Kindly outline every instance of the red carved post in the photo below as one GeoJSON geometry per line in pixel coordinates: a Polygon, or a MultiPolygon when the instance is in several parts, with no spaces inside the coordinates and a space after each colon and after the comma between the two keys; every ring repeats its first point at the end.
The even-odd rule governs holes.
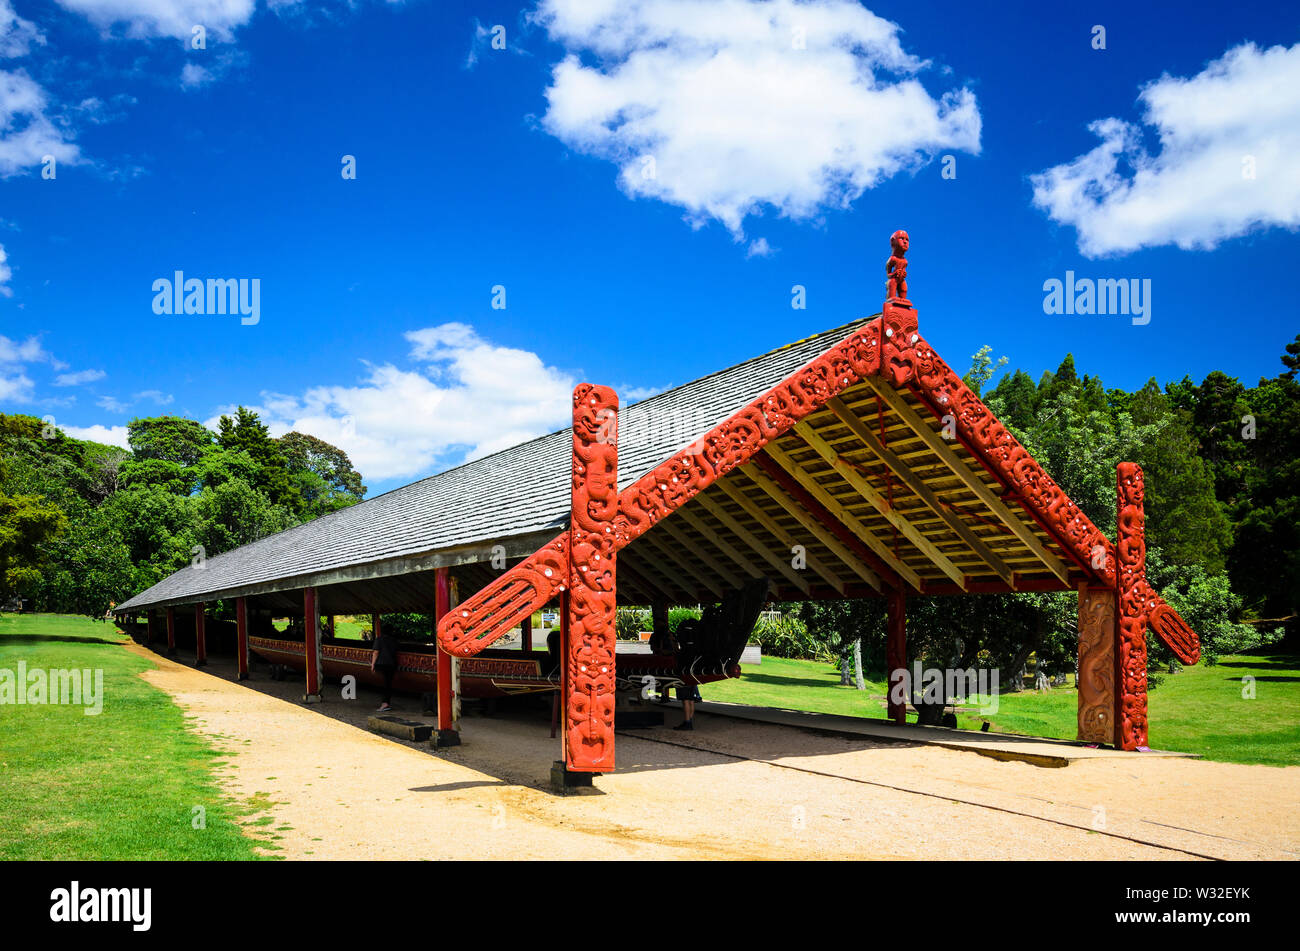
{"type": "Polygon", "coordinates": [[[1145,640],[1147,611],[1145,596],[1144,483],[1142,469],[1134,463],[1120,463],[1117,468],[1117,627],[1115,657],[1116,745],[1125,751],[1147,746],[1147,653],[1145,640]]]}
{"type": "Polygon", "coordinates": [[[317,605],[317,591],[315,587],[307,587],[304,591],[305,666],[306,693],[303,699],[309,703],[318,702],[322,699],[320,691],[320,643],[319,620],[317,605]]]}
{"type": "Polygon", "coordinates": [[[905,620],[906,598],[902,586],[888,589],[886,593],[887,613],[887,625],[886,664],[888,672],[887,684],[888,694],[888,718],[897,724],[906,724],[906,700],[900,704],[894,700],[894,683],[899,671],[906,672],[906,635],[905,620]]]}
{"type": "Polygon", "coordinates": [[[175,607],[168,607],[166,610],[166,628],[168,652],[168,656],[174,656],[176,651],[175,630],[175,607]]]}
{"type": "Polygon", "coordinates": [[[244,680],[249,678],[248,631],[247,626],[247,609],[246,598],[240,596],[236,601],[237,653],[237,680],[244,680]]]}
{"type": "Polygon", "coordinates": [[[1116,706],[1114,682],[1116,668],[1114,652],[1117,635],[1115,607],[1117,594],[1114,588],[1090,586],[1087,582],[1080,582],[1078,588],[1078,605],[1077,738],[1082,741],[1100,744],[1115,744],[1115,720],[1116,706]]]}
{"type": "Polygon", "coordinates": [[[567,640],[565,658],[565,757],[569,771],[604,772],[614,769],[615,652],[616,636],[615,531],[613,525],[619,509],[617,470],[617,396],[611,388],[582,383],[574,390],[572,476],[567,640]]]}
{"type": "MultiPolygon", "coordinates": [[[[447,746],[458,745],[459,737],[453,714],[453,687],[452,656],[439,644],[437,651],[437,696],[438,726],[436,746],[447,746]]],[[[449,567],[436,568],[435,581],[435,627],[451,611],[451,583],[449,567]]]]}
{"type": "Polygon", "coordinates": [[[196,666],[201,667],[207,665],[206,650],[205,625],[205,602],[198,602],[195,607],[196,664],[196,666]]]}

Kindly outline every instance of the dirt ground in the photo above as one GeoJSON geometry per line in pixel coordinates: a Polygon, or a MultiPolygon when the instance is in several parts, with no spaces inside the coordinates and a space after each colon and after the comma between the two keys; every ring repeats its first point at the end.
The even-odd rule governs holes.
{"type": "MultiPolygon", "coordinates": [[[[338,686],[326,684],[324,704],[303,705],[301,681],[272,682],[263,666],[243,685],[233,681],[233,663],[218,657],[202,672],[129,644],[159,665],[144,678],[174,696],[202,733],[233,755],[219,776],[236,802],[266,807],[249,816],[251,835],[278,835],[275,854],[294,859],[714,858],[723,859],[1012,859],[1300,859],[1300,767],[1276,768],[1133,756],[1046,768],[930,746],[875,742],[700,714],[694,733],[657,729],[619,733],[617,772],[596,779],[596,791],[562,798],[549,792],[549,771],[560,742],[549,738],[549,703],[483,717],[469,707],[461,724],[462,746],[443,752],[373,734],[364,727],[378,696],[363,686],[357,700],[343,701],[338,686]]],[[[399,696],[396,711],[418,719],[418,700],[399,696]]]]}

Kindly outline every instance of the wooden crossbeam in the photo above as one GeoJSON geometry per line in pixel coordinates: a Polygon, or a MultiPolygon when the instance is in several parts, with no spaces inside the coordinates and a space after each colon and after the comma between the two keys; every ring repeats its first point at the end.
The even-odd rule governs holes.
{"type": "Polygon", "coordinates": [[[662,542],[648,532],[641,536],[643,542],[655,550],[672,565],[682,572],[683,577],[694,579],[705,586],[720,599],[725,595],[723,589],[691,565],[669,545],[662,542]]]}
{"type": "Polygon", "coordinates": [[[956,583],[964,588],[966,584],[965,573],[913,526],[907,518],[899,514],[891,505],[851,464],[840,458],[839,454],[804,421],[795,425],[792,430],[808,445],[845,481],[867,500],[877,511],[935,564],[939,569],[956,583]]]}
{"type": "MultiPolygon", "coordinates": [[[[781,508],[796,519],[810,535],[816,538],[857,575],[878,591],[883,591],[883,583],[876,572],[802,506],[796,504],[765,474],[752,462],[739,470],[761,490],[774,500],[781,508]]],[[[726,486],[726,479],[720,485],[726,486]]]]}
{"type": "MultiPolygon", "coordinates": [[[[730,480],[724,478],[716,484],[717,488],[738,504],[742,509],[776,537],[786,548],[791,550],[802,544],[755,502],[749,498],[730,480]]],[[[812,554],[807,552],[805,544],[805,557],[807,565],[842,596],[845,592],[845,584],[836,574],[812,554]]]]}
{"type": "Polygon", "coordinates": [[[771,551],[756,537],[732,517],[717,503],[702,493],[694,499],[743,543],[780,572],[788,580],[807,595],[811,593],[810,583],[794,569],[786,558],[771,551]]]}
{"type": "Polygon", "coordinates": [[[652,604],[656,597],[661,596],[660,587],[654,582],[646,578],[631,565],[628,558],[624,556],[617,565],[618,584],[621,588],[626,581],[630,581],[634,595],[647,604],[652,604]]]}
{"type": "Polygon", "coordinates": [[[908,582],[915,590],[921,591],[922,581],[919,574],[895,556],[888,546],[871,531],[863,522],[850,512],[773,441],[765,447],[763,452],[804,489],[835,519],[844,525],[893,571],[908,582]]]}
{"type": "Polygon", "coordinates": [[[729,558],[752,578],[764,577],[764,573],[751,559],[739,551],[728,542],[718,536],[717,530],[708,525],[686,506],[674,512],[674,517],[678,517],[691,526],[701,535],[710,539],[710,543],[729,558]]]}
{"type": "Polygon", "coordinates": [[[646,556],[645,551],[638,551],[639,563],[635,571],[658,591],[666,593],[676,598],[679,604],[691,603],[695,600],[693,593],[666,573],[660,571],[646,556]]]}
{"type": "Polygon", "coordinates": [[[837,397],[828,400],[827,405],[837,418],[883,462],[889,469],[937,515],[1006,583],[1014,588],[1014,575],[1010,567],[958,517],[941,502],[923,480],[916,476],[908,466],[883,444],[880,439],[837,397]]]}
{"type": "Polygon", "coordinates": [[[930,426],[906,401],[901,393],[882,381],[869,377],[865,381],[881,398],[949,468],[967,488],[975,494],[1052,573],[1066,585],[1070,585],[1068,568],[1063,561],[1048,551],[1034,531],[1012,512],[1006,505],[961,458],[947,441],[930,426]]]}
{"type": "MultiPolygon", "coordinates": [[[[701,548],[700,542],[689,535],[671,519],[664,519],[657,523],[654,530],[662,530],[681,546],[690,550],[697,550],[701,548]]],[[[727,585],[734,589],[743,587],[743,580],[724,566],[719,559],[713,558],[709,568],[724,580],[727,585]]],[[[710,537],[701,535],[704,542],[711,542],[710,537]]]]}

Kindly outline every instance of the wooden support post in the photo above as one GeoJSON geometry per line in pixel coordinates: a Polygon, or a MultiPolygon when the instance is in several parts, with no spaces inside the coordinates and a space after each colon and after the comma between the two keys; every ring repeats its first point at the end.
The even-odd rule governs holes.
{"type": "MultiPolygon", "coordinates": [[[[437,748],[460,745],[460,737],[453,715],[453,677],[451,656],[440,644],[437,649],[437,695],[438,727],[430,744],[437,748]]],[[[451,609],[451,582],[449,568],[444,566],[436,569],[435,580],[435,627],[451,609]]]]}
{"type": "Polygon", "coordinates": [[[532,618],[531,614],[521,621],[521,649],[524,651],[532,651],[532,626],[531,622],[532,618]]]}
{"type": "Polygon", "coordinates": [[[371,615],[371,627],[372,641],[377,640],[381,633],[381,616],[377,613],[371,615]]]}
{"type": "Polygon", "coordinates": [[[205,612],[206,606],[204,602],[198,602],[195,607],[196,667],[202,667],[207,665],[205,626],[205,612]]]}
{"type": "Polygon", "coordinates": [[[666,647],[669,643],[671,632],[669,622],[669,605],[667,600],[661,598],[655,600],[652,606],[652,645],[666,647]]]}
{"type": "Polygon", "coordinates": [[[614,526],[619,507],[617,468],[617,395],[609,387],[581,384],[574,390],[569,582],[564,593],[564,762],[558,771],[562,785],[572,785],[568,773],[608,773],[615,765],[614,717],[616,698],[615,648],[616,642],[616,536],[614,526]]]}
{"type": "Polygon", "coordinates": [[[306,692],[302,700],[307,703],[322,702],[320,682],[320,642],[319,619],[317,600],[317,589],[313,587],[304,588],[305,669],[306,675],[306,692]]]}
{"type": "Polygon", "coordinates": [[[1114,650],[1116,638],[1116,592],[1108,587],[1091,587],[1081,582],[1078,591],[1078,628],[1079,634],[1077,680],[1077,736],[1080,741],[1102,744],[1113,744],[1115,740],[1114,650]]]}
{"type": "Polygon", "coordinates": [[[1148,745],[1146,631],[1148,610],[1145,568],[1144,511],[1144,475],[1138,464],[1124,462],[1117,465],[1116,614],[1114,666],[1115,744],[1118,748],[1132,751],[1148,745]]]}
{"type": "Polygon", "coordinates": [[[152,610],[146,614],[147,636],[146,645],[152,647],[154,640],[154,614],[152,610]]]}
{"type": "Polygon", "coordinates": [[[175,627],[175,607],[167,607],[166,612],[167,655],[167,657],[174,657],[176,652],[175,627]]]}
{"type": "Polygon", "coordinates": [[[237,679],[242,681],[249,678],[249,662],[247,612],[246,598],[240,596],[236,601],[237,653],[237,679]]]}
{"type": "MultiPolygon", "coordinates": [[[[906,673],[906,643],[905,620],[906,599],[904,590],[900,587],[889,589],[886,594],[887,610],[887,629],[886,666],[888,673],[888,718],[898,725],[906,724],[906,700],[900,703],[895,696],[895,685],[901,675],[906,673]]],[[[906,683],[905,677],[902,682],[906,683]]]]}

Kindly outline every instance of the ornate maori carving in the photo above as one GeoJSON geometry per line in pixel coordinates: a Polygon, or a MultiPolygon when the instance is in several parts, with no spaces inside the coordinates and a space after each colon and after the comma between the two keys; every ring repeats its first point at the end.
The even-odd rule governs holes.
{"type": "Polygon", "coordinates": [[[1116,705],[1117,721],[1116,744],[1130,751],[1147,745],[1147,654],[1145,638],[1147,611],[1155,606],[1144,600],[1152,592],[1145,580],[1144,501],[1144,483],[1142,469],[1134,463],[1120,463],[1117,468],[1117,546],[1118,573],[1117,582],[1118,631],[1116,642],[1116,705]]]}
{"type": "Polygon", "coordinates": [[[600,772],[614,769],[614,746],[616,612],[616,549],[614,523],[618,511],[617,454],[617,396],[611,388],[583,383],[576,388],[574,396],[570,549],[571,572],[565,645],[564,696],[566,727],[564,749],[569,770],[600,772]]]}
{"type": "Polygon", "coordinates": [[[1078,740],[1108,744],[1114,743],[1115,699],[1114,694],[1115,593],[1113,589],[1089,587],[1080,585],[1078,608],[1079,641],[1078,668],[1078,740]]]}
{"type": "MultiPolygon", "coordinates": [[[[663,518],[730,471],[746,463],[762,447],[846,389],[879,370],[880,321],[864,325],[622,491],[618,497],[618,511],[613,523],[614,551],[624,547],[663,518]]],[[[522,619],[551,601],[563,588],[571,538],[567,530],[537,553],[470,598],[438,624],[439,640],[445,649],[460,656],[472,656],[517,625],[522,619]]]]}
{"type": "Polygon", "coordinates": [[[891,235],[891,257],[887,260],[886,270],[887,278],[886,301],[900,300],[904,301],[908,299],[906,254],[909,248],[910,240],[906,231],[898,230],[891,235]]]}

